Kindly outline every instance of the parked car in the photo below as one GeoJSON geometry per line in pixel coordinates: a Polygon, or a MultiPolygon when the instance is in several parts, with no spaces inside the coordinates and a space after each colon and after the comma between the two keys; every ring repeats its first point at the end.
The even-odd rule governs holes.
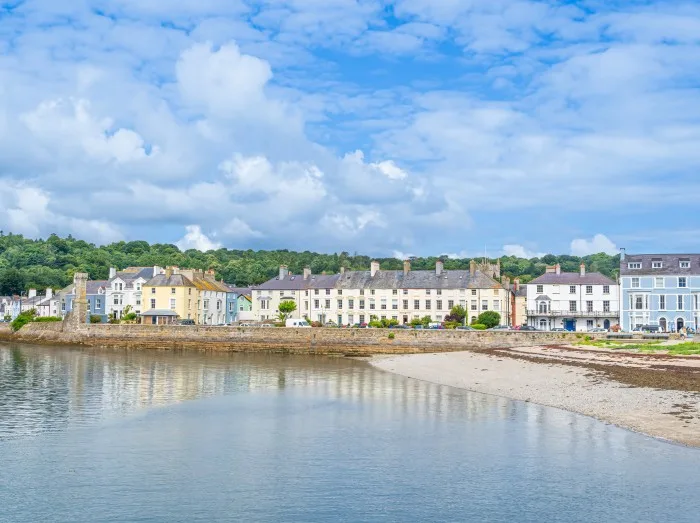
{"type": "Polygon", "coordinates": [[[588,331],[588,332],[595,333],[607,333],[608,331],[607,329],[603,328],[593,328],[588,331]]]}
{"type": "Polygon", "coordinates": [[[507,331],[512,330],[510,326],[504,325],[498,325],[500,326],[496,326],[489,329],[487,330],[498,331],[496,330],[507,331]]]}
{"type": "Polygon", "coordinates": [[[475,331],[477,330],[472,327],[463,325],[461,326],[456,327],[456,330],[475,331]]]}
{"type": "Polygon", "coordinates": [[[391,325],[390,324],[389,329],[406,329],[410,328],[406,325],[398,324],[400,325],[391,325]]]}
{"type": "Polygon", "coordinates": [[[567,329],[560,327],[556,327],[549,330],[552,332],[568,332],[567,329]]]}
{"type": "Polygon", "coordinates": [[[523,325],[518,328],[519,331],[527,331],[531,332],[534,331],[538,331],[538,329],[536,327],[528,325],[523,325]]]}
{"type": "Polygon", "coordinates": [[[184,320],[180,320],[179,323],[181,325],[195,325],[195,321],[191,319],[182,319],[184,320]]]}
{"type": "Polygon", "coordinates": [[[304,319],[287,319],[284,326],[289,327],[309,328],[311,327],[309,323],[304,319]]]}

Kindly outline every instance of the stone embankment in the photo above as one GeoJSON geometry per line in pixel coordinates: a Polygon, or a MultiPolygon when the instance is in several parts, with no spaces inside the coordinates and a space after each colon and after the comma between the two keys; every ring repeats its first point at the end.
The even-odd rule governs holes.
{"type": "Polygon", "coordinates": [[[462,351],[473,349],[499,348],[570,344],[580,340],[581,334],[553,332],[486,331],[480,332],[449,330],[412,330],[309,328],[282,328],[190,326],[114,325],[71,325],[64,323],[30,323],[14,334],[5,326],[0,327],[0,341],[62,345],[75,345],[137,349],[159,349],[163,350],[186,349],[217,351],[243,351],[347,355],[400,354],[462,351]]]}

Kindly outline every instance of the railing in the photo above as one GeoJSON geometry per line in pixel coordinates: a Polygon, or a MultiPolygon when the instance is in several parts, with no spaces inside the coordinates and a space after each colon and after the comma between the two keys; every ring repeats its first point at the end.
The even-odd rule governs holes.
{"type": "Polygon", "coordinates": [[[605,311],[595,310],[597,311],[581,311],[559,310],[550,310],[545,312],[541,312],[537,310],[528,310],[526,315],[531,316],[558,317],[563,316],[588,317],[595,317],[614,316],[619,315],[619,312],[605,311]]]}

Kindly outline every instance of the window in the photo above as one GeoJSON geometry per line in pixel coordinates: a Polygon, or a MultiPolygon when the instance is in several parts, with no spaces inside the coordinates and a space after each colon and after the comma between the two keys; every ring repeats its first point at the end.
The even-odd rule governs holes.
{"type": "Polygon", "coordinates": [[[170,299],[170,309],[173,310],[176,308],[176,299],[170,299]]]}
{"type": "Polygon", "coordinates": [[[354,310],[354,301],[353,299],[349,299],[348,302],[348,308],[352,310],[353,308],[354,310]]]}
{"type": "Polygon", "coordinates": [[[365,315],[359,315],[359,322],[360,324],[364,324],[365,322],[365,315]]]}
{"type": "Polygon", "coordinates": [[[386,298],[382,298],[381,301],[381,310],[387,310],[387,302],[386,298]]]}
{"type": "Polygon", "coordinates": [[[101,308],[101,299],[99,298],[98,297],[95,301],[96,304],[95,305],[96,308],[101,308]]]}
{"type": "Polygon", "coordinates": [[[631,278],[631,287],[634,288],[639,288],[640,286],[640,278],[636,277],[632,277],[634,278],[631,278]]]}
{"type": "Polygon", "coordinates": [[[114,305],[119,305],[119,297],[115,296],[114,299],[114,305]]]}
{"type": "Polygon", "coordinates": [[[642,268],[642,266],[641,262],[631,262],[629,263],[628,264],[628,269],[636,270],[642,268]]]}
{"type": "Polygon", "coordinates": [[[325,302],[325,307],[326,309],[330,309],[331,307],[331,301],[330,299],[326,299],[325,302]]]}
{"type": "Polygon", "coordinates": [[[141,298],[136,298],[136,305],[139,306],[141,305],[141,298]]]}
{"type": "Polygon", "coordinates": [[[222,305],[221,301],[217,301],[217,310],[221,310],[221,305],[222,305]]]}
{"type": "Polygon", "coordinates": [[[209,300],[207,299],[205,299],[203,303],[203,308],[206,310],[210,309],[209,308],[209,300]]]}
{"type": "Polygon", "coordinates": [[[442,300],[436,300],[436,310],[442,310],[442,300]]]}
{"type": "Polygon", "coordinates": [[[337,302],[337,307],[338,309],[342,309],[343,307],[343,303],[342,299],[338,299],[337,302]]]}
{"type": "Polygon", "coordinates": [[[430,289],[426,289],[425,293],[426,295],[430,295],[431,294],[431,290],[430,289]]]}
{"type": "Polygon", "coordinates": [[[392,295],[397,295],[398,293],[398,289],[393,289],[392,291],[392,295]]]}
{"type": "Polygon", "coordinates": [[[360,289],[360,295],[363,296],[364,296],[365,292],[364,289],[360,289]]]}
{"type": "Polygon", "coordinates": [[[471,295],[474,296],[478,295],[477,294],[477,290],[476,289],[472,289],[471,291],[471,295]]]}
{"type": "Polygon", "coordinates": [[[188,294],[191,295],[192,293],[192,288],[189,288],[188,290],[188,294]]]}
{"type": "Polygon", "coordinates": [[[353,325],[354,323],[354,315],[350,314],[348,316],[348,324],[353,325]]]}
{"type": "Polygon", "coordinates": [[[450,309],[451,310],[454,306],[454,300],[448,300],[448,309],[450,309]]]}
{"type": "Polygon", "coordinates": [[[576,294],[576,286],[573,285],[569,287],[569,293],[572,294],[576,294]]]}
{"type": "Polygon", "coordinates": [[[191,309],[192,307],[192,300],[188,300],[188,309],[191,309]]]}
{"type": "Polygon", "coordinates": [[[309,296],[309,291],[307,290],[305,290],[305,296],[309,296]]]}
{"type": "MultiPolygon", "coordinates": [[[[304,310],[308,311],[309,309],[309,301],[305,301],[304,304],[304,310]]],[[[240,310],[243,310],[243,307],[241,306],[240,310]]]]}
{"type": "Polygon", "coordinates": [[[403,289],[403,295],[407,295],[408,293],[408,289],[403,289]]]}
{"type": "Polygon", "coordinates": [[[319,295],[320,291],[319,289],[314,289],[314,293],[315,295],[319,295]]]}
{"type": "Polygon", "coordinates": [[[398,310],[398,300],[392,300],[392,310],[398,310]]]}
{"type": "Polygon", "coordinates": [[[443,290],[439,289],[437,291],[436,289],[436,294],[438,295],[442,295],[442,291],[443,290]]]}
{"type": "Polygon", "coordinates": [[[284,296],[285,291],[279,291],[279,293],[280,297],[284,296]]]}
{"type": "Polygon", "coordinates": [[[604,301],[603,304],[603,312],[608,313],[610,312],[610,301],[604,301]]]}
{"type": "Polygon", "coordinates": [[[171,288],[171,294],[176,294],[176,288],[171,288]]]}
{"type": "Polygon", "coordinates": [[[375,290],[373,289],[371,289],[370,292],[371,295],[375,295],[375,290]]]}
{"type": "Polygon", "coordinates": [[[234,309],[234,304],[235,303],[231,302],[229,304],[229,312],[234,312],[235,308],[234,309]]]}
{"type": "Polygon", "coordinates": [[[430,310],[431,308],[431,300],[426,300],[425,302],[425,306],[426,310],[430,310]]]}
{"type": "Polygon", "coordinates": [[[141,285],[142,284],[138,283],[136,285],[136,290],[139,291],[141,290],[141,285]]]}
{"type": "Polygon", "coordinates": [[[685,269],[691,268],[690,267],[690,260],[680,260],[679,264],[680,268],[685,269]]]}
{"type": "Polygon", "coordinates": [[[420,300],[414,300],[414,310],[419,310],[420,308],[420,300]]]}
{"type": "Polygon", "coordinates": [[[631,296],[632,304],[632,308],[635,310],[645,310],[646,301],[643,295],[633,295],[635,296],[631,296]]]}
{"type": "Polygon", "coordinates": [[[374,310],[375,308],[375,303],[374,301],[370,301],[370,302],[369,306],[370,310],[374,310]]]}
{"type": "Polygon", "coordinates": [[[678,295],[677,298],[677,310],[681,311],[684,310],[684,296],[682,295],[678,295]]]}
{"type": "Polygon", "coordinates": [[[587,312],[593,312],[593,301],[587,301],[586,304],[587,312]]]}
{"type": "Polygon", "coordinates": [[[569,311],[572,312],[576,312],[577,310],[577,302],[575,301],[570,301],[569,304],[569,311]]]}
{"type": "Polygon", "coordinates": [[[679,277],[678,280],[678,287],[681,288],[686,288],[687,286],[687,278],[685,277],[679,277]]]}
{"type": "Polygon", "coordinates": [[[659,309],[661,310],[665,310],[666,308],[666,296],[664,295],[660,295],[659,298],[659,309]]]}
{"type": "Polygon", "coordinates": [[[543,285],[537,285],[536,292],[539,294],[543,294],[544,290],[543,289],[543,285]]]}
{"type": "Polygon", "coordinates": [[[337,295],[339,295],[339,296],[343,294],[342,289],[338,289],[337,291],[337,295]]]}
{"type": "Polygon", "coordinates": [[[315,301],[314,299],[314,308],[316,309],[320,308],[320,300],[316,299],[315,301]]]}
{"type": "Polygon", "coordinates": [[[593,320],[587,320],[587,329],[589,329],[589,330],[593,328],[594,324],[593,320]]]}
{"type": "Polygon", "coordinates": [[[498,300],[493,300],[493,310],[495,311],[499,311],[500,309],[500,301],[498,300]]]}
{"type": "Polygon", "coordinates": [[[604,285],[603,288],[603,294],[610,294],[610,286],[608,285],[604,285]]]}
{"type": "Polygon", "coordinates": [[[586,294],[593,294],[593,286],[591,285],[587,285],[586,288],[586,294]]]}
{"type": "Polygon", "coordinates": [[[330,295],[331,293],[331,289],[325,289],[325,293],[326,295],[330,295]]]}
{"type": "Polygon", "coordinates": [[[403,308],[404,310],[408,309],[409,305],[409,300],[403,300],[403,308]]]}
{"type": "Polygon", "coordinates": [[[156,307],[156,301],[155,299],[151,299],[150,302],[150,307],[151,309],[155,309],[156,307]]]}
{"type": "Polygon", "coordinates": [[[477,300],[471,300],[471,302],[470,307],[472,311],[477,311],[478,309],[478,307],[477,300]]]}
{"type": "Polygon", "coordinates": [[[652,268],[655,269],[659,269],[663,268],[663,262],[661,261],[652,261],[652,268]]]}
{"type": "Polygon", "coordinates": [[[655,288],[663,288],[664,286],[664,278],[662,277],[655,277],[654,280],[654,284],[655,288]]]}
{"type": "Polygon", "coordinates": [[[151,294],[156,294],[156,288],[154,287],[152,288],[151,289],[151,294]]]}
{"type": "Polygon", "coordinates": [[[482,304],[481,305],[482,311],[487,311],[488,309],[488,300],[482,300],[482,304]]]}
{"type": "Polygon", "coordinates": [[[361,309],[365,309],[365,301],[364,299],[360,299],[359,302],[359,308],[361,309]]]}
{"type": "Polygon", "coordinates": [[[496,296],[498,296],[499,292],[499,290],[498,289],[494,289],[493,291],[493,295],[496,296]]]}

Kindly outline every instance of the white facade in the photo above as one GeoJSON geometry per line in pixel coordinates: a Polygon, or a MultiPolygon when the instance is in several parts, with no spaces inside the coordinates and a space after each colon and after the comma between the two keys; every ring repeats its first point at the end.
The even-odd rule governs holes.
{"type": "Polygon", "coordinates": [[[549,330],[555,328],[562,328],[573,331],[586,332],[595,328],[609,328],[619,324],[620,303],[619,298],[619,285],[599,274],[587,275],[583,266],[580,273],[561,273],[559,267],[548,267],[548,273],[527,284],[527,310],[528,324],[541,330],[549,330]]]}
{"type": "Polygon", "coordinates": [[[113,316],[118,319],[122,317],[127,306],[130,306],[132,312],[139,314],[147,309],[146,305],[143,303],[142,288],[144,284],[154,276],[163,272],[163,269],[159,267],[151,267],[143,268],[140,267],[136,268],[131,268],[119,272],[114,268],[110,268],[109,281],[106,287],[106,302],[105,313],[109,316],[113,316]]]}
{"type": "MultiPolygon", "coordinates": [[[[199,317],[202,324],[207,325],[221,325],[226,323],[226,292],[215,290],[200,290],[198,307],[199,311],[199,317]]],[[[195,280],[195,286],[199,283],[195,280]]]]}

